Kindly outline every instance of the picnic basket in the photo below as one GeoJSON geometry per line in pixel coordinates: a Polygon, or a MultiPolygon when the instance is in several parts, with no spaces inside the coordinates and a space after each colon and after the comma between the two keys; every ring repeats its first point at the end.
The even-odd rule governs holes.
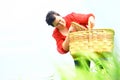
{"type": "Polygon", "coordinates": [[[94,52],[98,53],[107,52],[111,52],[113,50],[114,46],[114,31],[113,29],[105,28],[100,28],[102,29],[98,28],[100,29],[85,30],[77,31],[78,32],[73,32],[69,33],[69,42],[70,40],[69,46],[70,54],[73,55],[75,54],[83,51],[88,52],[94,52]]]}

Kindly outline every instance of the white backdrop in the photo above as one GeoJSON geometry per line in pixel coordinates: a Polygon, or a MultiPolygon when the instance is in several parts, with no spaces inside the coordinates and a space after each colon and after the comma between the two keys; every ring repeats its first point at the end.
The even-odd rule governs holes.
{"type": "Polygon", "coordinates": [[[120,31],[119,33],[120,23],[120,11],[118,10],[119,6],[119,0],[67,0],[42,0],[44,1],[38,0],[1,0],[0,3],[0,80],[42,80],[48,80],[49,77],[55,73],[54,63],[56,63],[59,65],[61,65],[69,63],[69,65],[73,65],[72,59],[70,55],[68,54],[64,55],[60,55],[56,50],[55,42],[51,36],[53,28],[52,27],[47,25],[45,21],[45,17],[48,11],[50,10],[54,10],[58,12],[63,16],[69,13],[74,11],[75,12],[87,13],[91,12],[95,14],[96,18],[96,27],[106,27],[113,28],[115,31],[115,38],[117,45],[115,45],[119,48],[120,43],[118,42],[120,41],[119,37],[120,31]]]}

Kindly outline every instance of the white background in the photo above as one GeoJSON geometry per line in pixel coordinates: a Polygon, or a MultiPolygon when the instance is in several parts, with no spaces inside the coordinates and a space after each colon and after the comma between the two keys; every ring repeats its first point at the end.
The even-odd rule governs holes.
{"type": "Polygon", "coordinates": [[[51,36],[53,28],[52,27],[47,25],[45,21],[45,17],[48,11],[50,10],[54,10],[58,12],[63,16],[71,12],[92,13],[94,13],[96,17],[96,25],[95,27],[101,28],[105,27],[109,28],[113,28],[115,31],[115,42],[118,44],[116,45],[119,49],[120,41],[119,35],[120,33],[120,21],[119,0],[42,0],[44,1],[38,0],[1,0],[0,3],[0,80],[48,80],[49,76],[53,75],[55,72],[55,68],[54,64],[58,64],[58,66],[65,65],[65,64],[72,65],[73,65],[72,59],[70,55],[68,54],[64,55],[60,55],[56,50],[56,47],[55,42],[51,36]]]}

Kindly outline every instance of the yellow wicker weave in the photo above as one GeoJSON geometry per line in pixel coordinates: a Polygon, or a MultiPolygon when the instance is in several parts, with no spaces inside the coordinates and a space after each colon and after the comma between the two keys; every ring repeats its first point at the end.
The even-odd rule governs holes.
{"type": "Polygon", "coordinates": [[[95,29],[91,30],[90,31],[88,30],[83,31],[71,32],[69,35],[70,42],[69,45],[69,49],[71,54],[73,54],[78,53],[82,51],[95,52],[111,52],[113,50],[114,44],[114,30],[112,29],[95,29]]]}

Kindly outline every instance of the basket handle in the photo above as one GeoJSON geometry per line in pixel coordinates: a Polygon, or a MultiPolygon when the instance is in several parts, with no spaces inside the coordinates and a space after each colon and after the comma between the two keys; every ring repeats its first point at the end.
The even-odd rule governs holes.
{"type": "Polygon", "coordinates": [[[71,26],[75,27],[76,31],[88,30],[87,29],[87,28],[75,22],[73,22],[72,21],[71,26]]]}

